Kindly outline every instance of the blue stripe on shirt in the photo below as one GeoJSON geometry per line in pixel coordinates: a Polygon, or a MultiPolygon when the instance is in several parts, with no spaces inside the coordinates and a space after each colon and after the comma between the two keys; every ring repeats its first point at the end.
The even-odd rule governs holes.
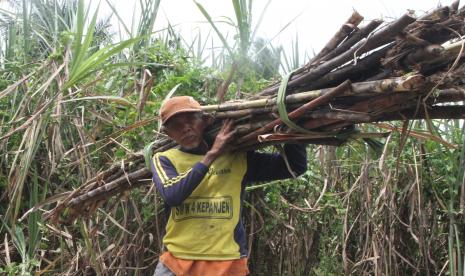
{"type": "Polygon", "coordinates": [[[153,159],[151,166],[153,174],[153,181],[162,197],[169,206],[179,206],[192,192],[200,183],[208,171],[208,167],[200,162],[198,162],[190,169],[179,174],[178,173],[168,158],[156,154],[153,159]]]}

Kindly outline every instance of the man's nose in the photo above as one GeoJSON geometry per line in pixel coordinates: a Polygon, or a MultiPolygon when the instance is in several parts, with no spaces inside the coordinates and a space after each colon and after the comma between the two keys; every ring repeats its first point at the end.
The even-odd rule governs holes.
{"type": "Polygon", "coordinates": [[[190,123],[186,122],[184,122],[181,127],[182,132],[185,133],[191,130],[192,127],[190,123]]]}

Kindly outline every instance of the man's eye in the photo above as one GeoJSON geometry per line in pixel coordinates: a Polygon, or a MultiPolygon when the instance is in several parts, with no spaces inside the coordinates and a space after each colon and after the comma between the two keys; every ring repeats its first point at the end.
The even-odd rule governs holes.
{"type": "Polygon", "coordinates": [[[178,128],[178,124],[177,124],[173,122],[166,124],[166,127],[170,129],[174,129],[178,128]]]}
{"type": "Polygon", "coordinates": [[[188,115],[187,119],[190,123],[191,122],[195,121],[197,117],[193,115],[189,116],[188,115]]]}

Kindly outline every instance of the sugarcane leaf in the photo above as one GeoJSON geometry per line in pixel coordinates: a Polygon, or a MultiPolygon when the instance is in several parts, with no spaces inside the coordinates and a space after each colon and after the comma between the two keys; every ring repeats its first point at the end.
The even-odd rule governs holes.
{"type": "MultiPolygon", "coordinates": [[[[262,51],[269,45],[271,45],[271,42],[276,38],[285,30],[299,17],[303,14],[303,11],[297,15],[284,25],[268,42],[263,45],[263,47],[254,53],[254,57],[260,53],[262,51]]],[[[298,35],[296,34],[297,41],[293,41],[292,43],[293,47],[291,47],[291,49],[294,53],[294,51],[295,46],[294,45],[298,43],[298,35]]],[[[301,65],[299,64],[296,65],[288,68],[290,69],[286,70],[287,72],[297,68],[298,65],[301,65]]],[[[295,60],[295,57],[292,58],[295,60]]],[[[251,36],[254,37],[254,35],[251,36]]]]}
{"type": "Polygon", "coordinates": [[[126,67],[138,67],[151,66],[155,68],[170,68],[173,66],[164,64],[147,62],[119,62],[117,63],[105,64],[104,68],[99,67],[91,70],[85,74],[84,78],[88,76],[96,73],[102,70],[107,71],[115,69],[113,68],[126,67]]]}
{"type": "Polygon", "coordinates": [[[84,4],[83,0],[79,0],[78,2],[77,11],[75,18],[75,24],[76,28],[75,35],[73,43],[72,48],[73,57],[75,57],[72,62],[71,68],[71,75],[75,70],[76,64],[80,55],[81,51],[81,45],[83,33],[85,22],[84,8],[84,4]]]}
{"type": "Polygon", "coordinates": [[[100,66],[110,57],[120,52],[124,49],[128,47],[141,40],[144,37],[138,37],[130,39],[111,45],[105,47],[97,51],[84,61],[82,63],[70,77],[69,81],[64,85],[63,89],[67,89],[92,73],[92,71],[96,69],[100,66]]]}
{"type": "MultiPolygon", "coordinates": [[[[29,256],[34,256],[36,250],[40,242],[41,233],[40,228],[40,224],[42,223],[41,218],[38,212],[35,212],[30,215],[28,222],[28,252],[29,256]]],[[[32,189],[30,193],[29,207],[31,208],[39,202],[39,183],[37,171],[35,168],[33,175],[33,185],[32,189]]]]}
{"type": "Polygon", "coordinates": [[[155,143],[155,141],[146,145],[143,150],[145,163],[148,170],[151,170],[151,162],[153,152],[152,148],[155,143]]]}
{"type": "Polygon", "coordinates": [[[30,78],[39,71],[45,67],[48,63],[49,62],[44,62],[38,69],[33,71],[29,74],[26,76],[25,76],[9,86],[2,91],[0,93],[0,99],[8,95],[14,91],[23,83],[30,78]]]}
{"type": "MultiPolygon", "coordinates": [[[[141,11],[140,13],[141,15],[138,27],[137,28],[137,36],[143,36],[143,40],[141,42],[134,45],[134,50],[136,53],[145,42],[145,46],[148,46],[149,41],[147,36],[152,33],[153,28],[158,12],[158,10],[161,0],[144,1],[140,0],[139,3],[140,3],[141,11]]],[[[136,12],[136,10],[133,11],[136,12]]]]}
{"type": "Polygon", "coordinates": [[[24,0],[22,5],[23,9],[23,42],[24,60],[26,64],[27,60],[27,59],[30,47],[30,41],[29,37],[30,37],[31,30],[29,22],[29,14],[27,2],[28,1],[24,0]]]}
{"type": "Polygon", "coordinates": [[[12,239],[13,243],[21,257],[25,259],[27,258],[26,252],[26,244],[24,234],[22,228],[18,225],[14,225],[10,228],[5,221],[1,218],[0,219],[2,222],[2,224],[10,235],[12,239]]]}
{"type": "Polygon", "coordinates": [[[117,63],[113,63],[105,65],[104,69],[106,70],[115,68],[116,67],[121,67],[140,66],[138,67],[146,66],[150,66],[158,68],[171,68],[174,66],[170,65],[158,63],[148,62],[119,62],[117,63]]]}
{"type": "Polygon", "coordinates": [[[271,0],[268,0],[268,1],[263,9],[260,14],[259,19],[256,25],[255,26],[250,39],[253,42],[256,35],[257,31],[261,24],[264,17],[266,11],[271,3],[271,0]]]}
{"type": "Polygon", "coordinates": [[[180,82],[179,84],[178,84],[172,88],[169,92],[165,97],[163,101],[163,103],[167,101],[168,99],[172,97],[172,96],[176,91],[181,84],[180,82]]]}
{"type": "Polygon", "coordinates": [[[120,15],[115,7],[110,1],[111,0],[105,0],[112,11],[116,16],[119,22],[123,27],[126,32],[126,34],[132,37],[132,33],[129,29],[120,15]]]}
{"type": "Polygon", "coordinates": [[[232,0],[234,8],[237,21],[236,27],[238,31],[240,39],[239,43],[241,52],[242,54],[246,54],[250,45],[250,25],[251,23],[249,19],[248,12],[245,1],[239,0],[232,0]]]}
{"type": "MultiPolygon", "coordinates": [[[[88,31],[85,36],[84,41],[81,46],[82,33],[76,38],[75,43],[76,43],[80,44],[75,46],[79,49],[77,49],[77,54],[78,55],[74,56],[73,62],[73,65],[71,69],[70,75],[75,75],[76,71],[80,69],[81,64],[83,61],[88,52],[93,39],[98,12],[98,8],[97,8],[90,23],[88,27],[88,31]]],[[[82,26],[80,26],[80,31],[82,32],[82,26]]],[[[78,18],[80,17],[79,15],[78,18]]]]}
{"type": "Polygon", "coordinates": [[[70,102],[83,101],[88,100],[86,101],[101,100],[106,100],[106,101],[118,103],[118,104],[131,107],[135,107],[136,106],[129,101],[121,97],[117,96],[88,96],[90,97],[85,97],[77,98],[61,101],[61,103],[66,103],[70,102]]]}
{"type": "Polygon", "coordinates": [[[201,4],[194,0],[194,2],[198,7],[199,9],[208,21],[219,37],[222,42],[224,46],[227,50],[232,57],[233,55],[233,51],[227,42],[227,41],[220,31],[217,27],[212,18],[209,14],[201,4]]]}

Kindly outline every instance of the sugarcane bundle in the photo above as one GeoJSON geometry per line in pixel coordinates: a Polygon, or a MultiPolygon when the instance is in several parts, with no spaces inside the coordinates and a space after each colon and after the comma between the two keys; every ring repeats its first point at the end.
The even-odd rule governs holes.
{"type": "MultiPolygon", "coordinates": [[[[249,98],[212,105],[203,105],[203,111],[212,115],[214,121],[207,131],[207,135],[215,137],[224,119],[234,119],[237,135],[232,145],[233,150],[257,149],[264,146],[298,141],[313,144],[340,145],[350,138],[363,138],[372,135],[358,132],[354,126],[361,123],[412,119],[465,118],[465,105],[451,103],[465,101],[465,65],[462,59],[464,53],[465,9],[456,1],[451,6],[441,7],[419,18],[407,13],[395,21],[380,28],[382,21],[374,20],[358,29],[363,17],[355,11],[326,45],[312,60],[280,81],[249,98]]],[[[71,223],[77,216],[91,214],[112,196],[119,195],[128,190],[150,182],[151,174],[142,151],[130,156],[97,175],[72,192],[63,194],[57,206],[47,214],[47,218],[60,219],[71,223]]],[[[177,146],[166,136],[160,133],[146,150],[150,155],[177,146]]]]}

